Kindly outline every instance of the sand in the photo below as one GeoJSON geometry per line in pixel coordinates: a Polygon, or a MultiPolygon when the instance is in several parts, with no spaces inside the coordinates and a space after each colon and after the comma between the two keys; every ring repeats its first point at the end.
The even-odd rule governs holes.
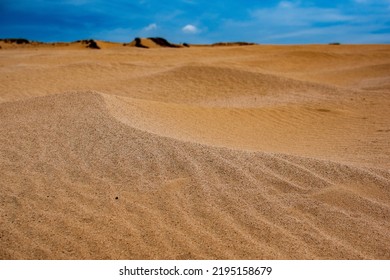
{"type": "Polygon", "coordinates": [[[158,48],[145,49],[100,42],[101,50],[86,49],[81,43],[2,47],[0,55],[0,259],[390,259],[390,45],[226,46],[222,47],[158,48]]]}

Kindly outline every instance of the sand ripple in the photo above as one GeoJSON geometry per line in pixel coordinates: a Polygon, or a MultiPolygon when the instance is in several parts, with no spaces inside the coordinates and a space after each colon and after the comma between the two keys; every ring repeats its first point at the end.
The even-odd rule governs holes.
{"type": "Polygon", "coordinates": [[[159,130],[147,131],[120,120],[120,104],[107,103],[106,96],[93,92],[79,92],[34,98],[22,101],[0,104],[0,190],[0,259],[238,259],[317,259],[390,259],[390,174],[388,170],[282,153],[248,151],[185,140],[172,134],[164,135],[159,130]],[[118,106],[114,115],[112,106],[118,106]]]}

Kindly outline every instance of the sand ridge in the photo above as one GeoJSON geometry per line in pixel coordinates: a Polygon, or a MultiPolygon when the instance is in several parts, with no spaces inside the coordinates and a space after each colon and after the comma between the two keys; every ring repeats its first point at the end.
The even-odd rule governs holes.
{"type": "Polygon", "coordinates": [[[0,175],[0,259],[390,259],[390,171],[388,75],[386,71],[387,46],[244,46],[238,47],[171,49],[164,48],[148,50],[131,48],[92,50],[1,50],[0,55],[0,175]],[[344,83],[340,82],[342,74],[351,79],[344,83]],[[363,76],[361,68],[370,73],[363,76]]]}

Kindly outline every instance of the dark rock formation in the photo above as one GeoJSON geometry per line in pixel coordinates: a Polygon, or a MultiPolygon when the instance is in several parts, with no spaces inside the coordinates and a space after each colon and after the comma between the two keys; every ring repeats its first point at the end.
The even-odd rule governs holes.
{"type": "Polygon", "coordinates": [[[2,41],[6,43],[10,43],[23,44],[30,44],[30,41],[26,39],[20,38],[7,38],[5,39],[0,39],[0,41],[2,41]]]}
{"type": "Polygon", "coordinates": [[[213,46],[242,46],[255,45],[255,43],[243,42],[218,42],[220,43],[215,43],[211,45],[213,46]]]}
{"type": "Polygon", "coordinates": [[[135,37],[135,46],[141,48],[149,48],[146,46],[142,45],[141,40],[141,39],[137,37],[136,39],[135,37]]]}
{"type": "Polygon", "coordinates": [[[76,43],[80,43],[86,45],[86,48],[95,49],[100,49],[100,48],[96,41],[91,39],[87,40],[78,40],[74,42],[76,43]]]}
{"type": "Polygon", "coordinates": [[[160,37],[150,37],[147,39],[149,39],[158,45],[162,47],[178,48],[177,47],[179,46],[172,44],[165,39],[160,37]]]}

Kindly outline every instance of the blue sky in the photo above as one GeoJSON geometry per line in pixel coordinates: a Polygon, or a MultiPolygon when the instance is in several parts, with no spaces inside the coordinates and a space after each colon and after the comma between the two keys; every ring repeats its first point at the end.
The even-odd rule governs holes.
{"type": "Polygon", "coordinates": [[[271,44],[327,43],[331,42],[352,43],[390,43],[390,0],[351,0],[329,1],[305,1],[243,0],[239,1],[225,0],[126,0],[0,0],[0,38],[17,37],[41,41],[71,41],[90,38],[122,42],[129,42],[135,37],[161,36],[175,43],[185,42],[192,43],[210,43],[222,41],[244,41],[271,44]]]}

